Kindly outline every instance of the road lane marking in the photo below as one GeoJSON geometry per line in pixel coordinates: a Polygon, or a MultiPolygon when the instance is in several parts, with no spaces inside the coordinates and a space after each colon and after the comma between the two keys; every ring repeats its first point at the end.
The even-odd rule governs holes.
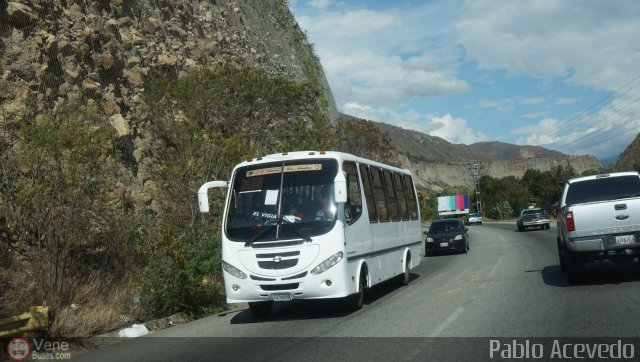
{"type": "Polygon", "coordinates": [[[489,274],[489,278],[493,278],[496,276],[496,272],[499,266],[503,260],[504,256],[501,256],[498,261],[494,266],[490,272],[489,274]]]}
{"type": "Polygon", "coordinates": [[[429,335],[429,337],[438,337],[447,327],[453,323],[464,310],[464,308],[462,307],[458,307],[452,314],[432,331],[429,335]]]}

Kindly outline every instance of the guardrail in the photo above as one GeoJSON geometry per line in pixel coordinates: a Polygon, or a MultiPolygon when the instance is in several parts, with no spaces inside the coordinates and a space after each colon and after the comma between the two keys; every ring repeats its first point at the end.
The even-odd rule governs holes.
{"type": "Polygon", "coordinates": [[[44,306],[34,306],[29,308],[27,312],[19,315],[0,320],[0,337],[5,337],[19,335],[34,331],[45,330],[47,329],[49,320],[48,317],[48,307],[44,306]]]}

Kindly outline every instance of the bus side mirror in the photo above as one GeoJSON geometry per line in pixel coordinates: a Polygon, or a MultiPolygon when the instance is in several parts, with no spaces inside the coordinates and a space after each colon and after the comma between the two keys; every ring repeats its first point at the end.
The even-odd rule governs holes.
{"type": "Polygon", "coordinates": [[[337,203],[347,203],[347,184],[346,179],[343,173],[339,172],[336,176],[334,180],[334,201],[337,203]]]}
{"type": "Polygon", "coordinates": [[[216,187],[227,187],[228,183],[227,181],[211,181],[202,185],[199,189],[197,193],[198,197],[199,209],[201,213],[209,213],[209,202],[207,193],[209,189],[216,187]]]}

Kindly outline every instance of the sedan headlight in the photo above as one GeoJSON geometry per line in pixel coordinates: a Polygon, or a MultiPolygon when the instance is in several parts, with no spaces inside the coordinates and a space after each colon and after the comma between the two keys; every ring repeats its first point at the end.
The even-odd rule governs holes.
{"type": "Polygon", "coordinates": [[[462,240],[463,238],[464,237],[460,234],[458,235],[456,235],[453,240],[462,240]]]}
{"type": "Polygon", "coordinates": [[[244,279],[248,276],[246,274],[237,268],[223,260],[222,265],[223,269],[233,276],[240,279],[244,279]]]}
{"type": "Polygon", "coordinates": [[[431,243],[434,242],[434,239],[430,237],[427,237],[426,240],[427,243],[431,243]]]}
{"type": "Polygon", "coordinates": [[[312,270],[311,269],[311,274],[315,275],[320,274],[329,269],[335,265],[343,258],[343,254],[342,252],[338,252],[333,255],[321,263],[312,270]]]}

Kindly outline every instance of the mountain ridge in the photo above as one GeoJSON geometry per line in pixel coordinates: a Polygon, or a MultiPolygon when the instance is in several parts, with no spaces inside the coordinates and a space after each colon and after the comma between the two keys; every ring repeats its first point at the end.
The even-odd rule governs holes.
{"type": "Polygon", "coordinates": [[[412,170],[416,176],[416,183],[420,186],[428,189],[439,190],[446,186],[455,185],[462,185],[473,187],[473,178],[470,171],[470,164],[479,163],[481,175],[486,175],[496,178],[511,176],[519,178],[523,176],[527,169],[535,169],[541,171],[549,171],[558,166],[571,167],[578,173],[599,168],[599,162],[597,158],[591,155],[571,156],[539,146],[521,145],[515,145],[498,141],[491,141],[479,142],[469,145],[451,143],[438,136],[434,136],[384,123],[371,121],[377,128],[388,135],[392,146],[400,155],[402,166],[412,170]]]}

